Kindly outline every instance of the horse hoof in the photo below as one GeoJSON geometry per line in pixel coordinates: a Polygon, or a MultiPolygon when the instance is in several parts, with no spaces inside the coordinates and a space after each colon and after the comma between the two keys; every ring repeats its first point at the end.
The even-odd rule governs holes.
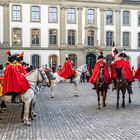
{"type": "Polygon", "coordinates": [[[73,96],[78,97],[80,96],[76,94],[76,95],[73,96]]]}
{"type": "Polygon", "coordinates": [[[103,107],[106,107],[106,104],[103,104],[103,107]]]}
{"type": "Polygon", "coordinates": [[[51,98],[54,98],[52,95],[51,98]]]}
{"type": "Polygon", "coordinates": [[[98,109],[100,109],[99,105],[97,108],[98,109]]]}
{"type": "Polygon", "coordinates": [[[129,101],[129,104],[131,104],[131,101],[129,101]]]}
{"type": "Polygon", "coordinates": [[[125,108],[124,104],[122,107],[123,108],[125,108]]]}
{"type": "Polygon", "coordinates": [[[29,126],[32,124],[30,122],[26,120],[25,122],[24,120],[24,125],[29,126]]]}

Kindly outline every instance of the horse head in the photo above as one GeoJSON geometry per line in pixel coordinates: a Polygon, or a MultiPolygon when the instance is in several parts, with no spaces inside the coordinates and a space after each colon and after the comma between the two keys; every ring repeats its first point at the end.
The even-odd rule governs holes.
{"type": "Polygon", "coordinates": [[[51,87],[51,70],[46,68],[45,68],[41,70],[41,74],[45,83],[46,86],[47,84],[47,87],[51,87]]]}
{"type": "Polygon", "coordinates": [[[75,70],[78,72],[84,73],[88,72],[88,69],[87,64],[84,64],[80,66],[75,70]]]}
{"type": "Polygon", "coordinates": [[[40,83],[42,83],[45,78],[42,74],[42,70],[41,70],[37,68],[38,69],[33,70],[29,73],[26,75],[26,79],[28,80],[31,85],[31,86],[35,86],[39,84],[40,83]]]}
{"type": "Polygon", "coordinates": [[[120,81],[123,81],[124,79],[124,77],[122,71],[122,67],[118,67],[120,68],[115,68],[116,72],[117,79],[120,81]]]}
{"type": "Polygon", "coordinates": [[[97,81],[97,85],[101,88],[104,84],[105,83],[104,80],[104,65],[103,64],[99,64],[100,69],[99,74],[97,81]]]}

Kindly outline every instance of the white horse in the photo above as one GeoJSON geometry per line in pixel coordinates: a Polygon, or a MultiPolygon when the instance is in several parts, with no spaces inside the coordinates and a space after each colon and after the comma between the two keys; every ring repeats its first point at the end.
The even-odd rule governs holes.
{"type": "MultiPolygon", "coordinates": [[[[34,109],[36,99],[35,92],[35,87],[36,87],[38,83],[43,81],[43,78],[40,70],[38,69],[36,69],[30,72],[30,73],[26,75],[26,77],[29,82],[31,86],[31,88],[27,90],[24,94],[20,94],[21,100],[23,103],[22,114],[21,116],[25,125],[30,125],[29,117],[30,119],[30,116],[32,120],[36,115],[34,109]]],[[[3,101],[10,102],[11,104],[12,95],[3,95],[2,97],[1,95],[1,100],[3,101]]]]}
{"type": "MultiPolygon", "coordinates": [[[[78,83],[80,83],[81,79],[81,77],[82,73],[86,73],[88,71],[87,68],[87,64],[84,64],[80,66],[76,69],[77,77],[73,78],[72,81],[74,84],[74,96],[78,97],[79,96],[78,93],[78,83]]],[[[60,81],[64,81],[64,78],[60,77],[56,71],[54,74],[52,73],[51,88],[51,98],[55,97],[54,96],[54,93],[56,84],[60,82],[60,81]]]]}

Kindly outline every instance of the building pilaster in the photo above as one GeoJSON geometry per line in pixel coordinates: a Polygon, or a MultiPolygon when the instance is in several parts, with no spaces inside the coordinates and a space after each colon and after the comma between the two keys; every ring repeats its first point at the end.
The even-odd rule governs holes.
{"type": "Polygon", "coordinates": [[[120,42],[121,38],[120,40],[121,34],[121,22],[120,9],[117,9],[115,10],[116,14],[116,45],[115,43],[116,47],[121,47],[121,43],[120,42]]]}
{"type": "Polygon", "coordinates": [[[60,47],[66,47],[66,14],[65,13],[66,9],[63,5],[63,7],[60,7],[60,47]]]}
{"type": "Polygon", "coordinates": [[[103,24],[105,24],[104,19],[104,13],[105,11],[102,7],[100,10],[100,44],[101,48],[104,48],[105,46],[105,42],[104,44],[105,37],[104,33],[105,29],[105,25],[103,24]]]}
{"type": "Polygon", "coordinates": [[[10,43],[10,32],[9,17],[9,4],[8,3],[4,3],[3,5],[2,3],[3,9],[3,46],[9,47],[10,43]]]}
{"type": "Polygon", "coordinates": [[[78,12],[78,47],[82,47],[82,12],[83,8],[79,7],[81,8],[77,8],[78,12]]]}

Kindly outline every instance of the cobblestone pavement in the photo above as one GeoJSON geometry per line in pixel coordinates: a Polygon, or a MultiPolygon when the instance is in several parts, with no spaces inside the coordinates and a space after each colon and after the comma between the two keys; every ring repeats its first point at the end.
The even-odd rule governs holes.
{"type": "Polygon", "coordinates": [[[126,102],[126,109],[122,109],[116,110],[116,92],[112,92],[109,88],[107,99],[107,107],[99,110],[97,108],[97,100],[96,94],[94,90],[92,90],[92,85],[88,83],[81,83],[79,86],[79,93],[80,97],[73,97],[73,84],[67,83],[61,83],[57,85],[56,90],[55,98],[51,99],[50,96],[50,89],[46,87],[46,88],[41,91],[37,96],[37,100],[36,111],[38,115],[36,120],[32,121],[32,125],[28,127],[23,124],[20,119],[21,105],[13,105],[7,104],[8,106],[7,110],[2,113],[2,120],[0,120],[0,140],[61,140],[140,140],[140,91],[139,86],[136,81],[133,85],[133,89],[134,93],[132,96],[132,104],[128,104],[128,97],[127,93],[126,102]]]}

